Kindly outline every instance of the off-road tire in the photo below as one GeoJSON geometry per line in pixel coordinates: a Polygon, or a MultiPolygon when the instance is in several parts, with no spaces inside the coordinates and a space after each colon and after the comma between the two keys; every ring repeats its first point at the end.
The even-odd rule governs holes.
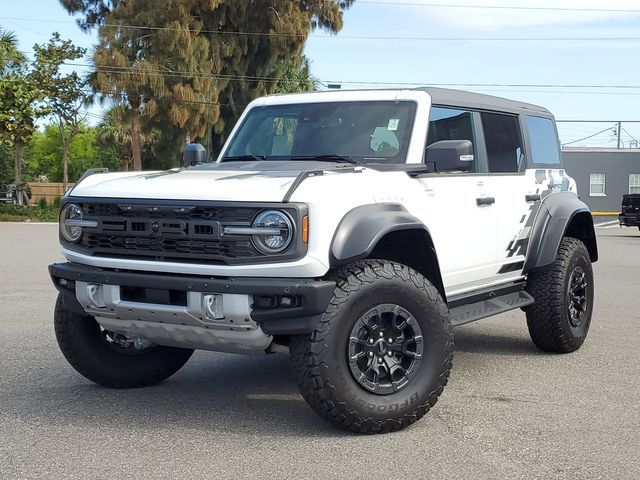
{"type": "Polygon", "coordinates": [[[58,344],[67,361],[79,373],[93,382],[109,388],[137,388],[157,384],[177,372],[188,361],[194,350],[162,346],[153,346],[141,351],[128,353],[109,345],[101,332],[99,325],[93,317],[78,314],[65,309],[60,294],[55,305],[54,318],[55,332],[58,344]]]}
{"type": "Polygon", "coordinates": [[[558,353],[569,353],[578,350],[585,340],[589,329],[593,307],[594,291],[593,272],[589,254],[587,249],[583,242],[575,238],[565,237],[561,242],[556,259],[553,264],[543,270],[530,273],[527,280],[527,291],[535,298],[535,303],[525,308],[528,328],[531,338],[536,346],[544,351],[558,353]],[[572,273],[577,267],[581,268],[585,274],[587,285],[587,306],[584,318],[578,327],[571,324],[569,310],[569,302],[567,293],[572,273]]]}
{"type": "Polygon", "coordinates": [[[419,420],[436,402],[447,382],[453,359],[453,335],[447,307],[437,289],[419,273],[401,264],[378,260],[365,260],[346,266],[335,274],[337,284],[332,298],[317,327],[312,334],[293,337],[290,346],[290,355],[292,370],[303,397],[319,415],[340,427],[360,433],[385,433],[400,430],[419,420]],[[385,395],[379,395],[367,390],[356,381],[349,368],[346,354],[350,333],[360,316],[372,306],[391,303],[402,306],[414,316],[420,327],[424,341],[424,352],[416,374],[401,390],[385,395]]]}

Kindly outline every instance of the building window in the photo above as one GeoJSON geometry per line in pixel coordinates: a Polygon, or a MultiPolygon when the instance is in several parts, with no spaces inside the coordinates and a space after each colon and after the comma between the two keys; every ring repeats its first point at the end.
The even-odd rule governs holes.
{"type": "Polygon", "coordinates": [[[640,174],[629,174],[629,193],[632,194],[640,194],[640,174]]]}
{"type": "Polygon", "coordinates": [[[605,174],[596,173],[592,173],[590,176],[590,196],[605,196],[605,174]]]}

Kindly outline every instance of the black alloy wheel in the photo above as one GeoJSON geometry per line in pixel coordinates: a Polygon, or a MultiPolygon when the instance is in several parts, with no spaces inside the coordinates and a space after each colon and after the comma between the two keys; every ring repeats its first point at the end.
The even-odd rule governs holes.
{"type": "Polygon", "coordinates": [[[416,319],[407,310],[396,304],[383,304],[372,307],[358,319],[351,332],[347,354],[350,370],[357,382],[368,391],[381,395],[397,392],[407,385],[416,374],[422,358],[424,345],[422,332],[416,319]]]}
{"type": "Polygon", "coordinates": [[[583,268],[577,265],[571,274],[569,282],[568,281],[567,302],[570,322],[574,327],[578,327],[582,323],[584,315],[587,311],[588,303],[587,291],[588,287],[586,274],[583,268]]]}

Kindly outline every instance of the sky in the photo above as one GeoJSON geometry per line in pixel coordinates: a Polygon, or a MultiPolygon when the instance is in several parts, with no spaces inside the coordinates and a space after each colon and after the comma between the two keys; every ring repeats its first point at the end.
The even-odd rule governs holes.
{"type": "MultiPolygon", "coordinates": [[[[311,63],[311,73],[324,84],[337,83],[343,88],[379,88],[436,85],[493,94],[545,106],[560,120],[595,120],[604,123],[559,123],[561,142],[576,146],[615,147],[617,142],[613,129],[615,121],[639,121],[639,123],[623,123],[622,146],[630,146],[633,139],[640,139],[640,4],[635,0],[539,0],[535,2],[511,0],[356,0],[344,17],[344,28],[336,35],[320,31],[313,32],[304,49],[311,63]],[[581,139],[606,129],[587,141],[581,139]],[[584,88],[567,88],[562,85],[588,86],[584,88]],[[576,11],[571,9],[591,9],[596,11],[576,11]],[[534,5],[538,10],[522,9],[534,5]],[[619,13],[605,10],[628,10],[619,13]],[[489,6],[500,8],[471,8],[489,6]]],[[[95,42],[95,34],[83,34],[57,0],[0,0],[0,26],[17,34],[22,51],[30,52],[34,43],[44,43],[54,31],[89,49],[95,42]]],[[[96,121],[100,112],[100,106],[90,108],[89,121],[96,121]]]]}

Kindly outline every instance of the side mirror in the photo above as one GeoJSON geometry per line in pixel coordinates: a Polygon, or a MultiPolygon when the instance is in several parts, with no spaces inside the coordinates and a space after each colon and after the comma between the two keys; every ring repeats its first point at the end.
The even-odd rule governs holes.
{"type": "Polygon", "coordinates": [[[433,143],[426,148],[426,163],[434,165],[436,172],[453,171],[470,172],[473,167],[474,158],[473,145],[471,141],[467,140],[444,140],[433,143]]]}
{"type": "Polygon", "coordinates": [[[207,159],[207,153],[205,149],[201,144],[197,143],[190,143],[185,146],[183,154],[183,158],[182,167],[187,168],[199,164],[206,163],[207,159]]]}

